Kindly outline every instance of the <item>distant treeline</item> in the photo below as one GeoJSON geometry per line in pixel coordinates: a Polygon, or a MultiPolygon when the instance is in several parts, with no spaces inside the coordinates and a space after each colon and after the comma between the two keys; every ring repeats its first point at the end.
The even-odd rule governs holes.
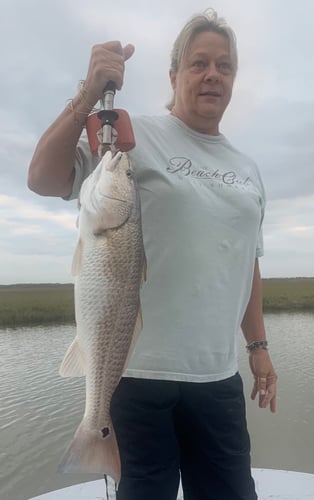
{"type": "MultiPolygon", "coordinates": [[[[74,301],[73,284],[17,284],[15,285],[0,285],[0,327],[11,327],[46,324],[61,324],[74,322],[74,301]]],[[[314,278],[273,278],[263,280],[264,312],[310,311],[314,313],[314,278]]]]}

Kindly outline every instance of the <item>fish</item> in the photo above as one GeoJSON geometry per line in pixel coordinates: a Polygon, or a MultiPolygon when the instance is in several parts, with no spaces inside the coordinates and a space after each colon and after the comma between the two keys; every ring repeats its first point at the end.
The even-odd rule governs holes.
{"type": "Polygon", "coordinates": [[[140,195],[131,161],[127,153],[107,151],[93,172],[86,178],[81,187],[79,197],[78,238],[73,263],[76,336],[67,351],[59,369],[59,374],[63,377],[85,376],[86,393],[84,414],[71,442],[59,465],[59,470],[63,473],[98,473],[111,476],[118,485],[121,475],[120,456],[116,437],[110,416],[110,404],[112,396],[121,378],[143,326],[140,299],[141,286],[146,279],[146,260],[143,241],[141,217],[140,195]]]}

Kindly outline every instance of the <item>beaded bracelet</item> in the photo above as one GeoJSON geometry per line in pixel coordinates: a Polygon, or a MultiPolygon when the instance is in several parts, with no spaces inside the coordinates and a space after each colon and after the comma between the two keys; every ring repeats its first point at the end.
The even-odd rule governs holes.
{"type": "Polygon", "coordinates": [[[249,353],[256,349],[261,348],[265,350],[268,350],[268,344],[267,340],[262,340],[264,341],[254,341],[247,345],[246,348],[248,353],[249,353]]]}

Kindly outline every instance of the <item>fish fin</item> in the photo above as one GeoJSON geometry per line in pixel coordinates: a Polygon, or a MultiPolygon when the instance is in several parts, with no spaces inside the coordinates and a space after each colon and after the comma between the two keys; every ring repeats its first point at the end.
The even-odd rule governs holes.
{"type": "Polygon", "coordinates": [[[142,277],[141,286],[143,286],[144,282],[148,281],[147,280],[147,261],[145,253],[144,255],[143,264],[142,277]]]}
{"type": "Polygon", "coordinates": [[[123,371],[126,369],[133,351],[136,343],[139,337],[143,327],[143,322],[142,315],[141,304],[139,304],[138,314],[137,317],[133,334],[128,353],[127,357],[125,362],[123,371]]]}
{"type": "Polygon", "coordinates": [[[141,303],[139,303],[139,306],[137,318],[133,335],[132,340],[135,339],[135,343],[142,330],[143,326],[143,319],[142,314],[141,303]]]}
{"type": "Polygon", "coordinates": [[[121,468],[119,451],[114,430],[112,425],[109,426],[110,432],[104,437],[104,432],[97,430],[91,430],[86,428],[83,420],[76,432],[73,440],[64,455],[59,465],[58,470],[63,473],[88,473],[103,474],[111,476],[117,484],[119,483],[121,475],[121,468]]]}
{"type": "Polygon", "coordinates": [[[80,237],[76,245],[76,247],[74,253],[72,264],[72,275],[75,276],[79,274],[82,264],[83,244],[83,242],[80,237]]]}
{"type": "Polygon", "coordinates": [[[81,350],[79,346],[78,338],[76,336],[75,338],[69,347],[65,355],[60,367],[59,372],[60,376],[65,377],[79,377],[85,375],[85,364],[84,355],[81,350]]]}

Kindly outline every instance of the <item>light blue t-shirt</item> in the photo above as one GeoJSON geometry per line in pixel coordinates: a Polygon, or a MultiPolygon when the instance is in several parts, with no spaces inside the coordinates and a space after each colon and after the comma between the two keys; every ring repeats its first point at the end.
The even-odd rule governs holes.
{"type": "MultiPolygon", "coordinates": [[[[250,296],[255,259],[263,254],[262,233],[261,229],[265,203],[264,189],[255,163],[234,148],[223,135],[211,136],[193,131],[180,120],[171,115],[152,117],[134,117],[132,121],[137,146],[129,153],[135,170],[141,197],[144,245],[147,259],[147,281],[142,290],[143,329],[124,375],[133,377],[198,382],[221,380],[233,375],[237,370],[237,341],[243,316],[250,296]]],[[[82,181],[99,161],[91,157],[86,140],[82,137],[77,151],[76,172],[72,197],[77,196],[82,181]]]]}

